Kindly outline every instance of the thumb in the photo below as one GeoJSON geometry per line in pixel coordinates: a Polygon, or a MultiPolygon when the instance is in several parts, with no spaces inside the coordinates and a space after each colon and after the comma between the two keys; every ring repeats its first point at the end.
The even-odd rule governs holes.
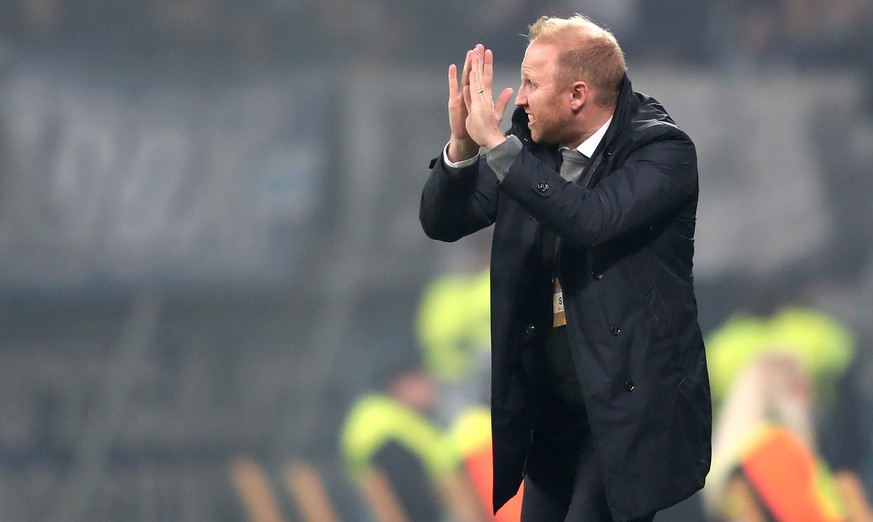
{"type": "Polygon", "coordinates": [[[510,102],[513,92],[513,88],[505,88],[500,94],[495,102],[494,108],[495,110],[495,115],[497,115],[499,119],[502,119],[506,108],[510,102]]]}

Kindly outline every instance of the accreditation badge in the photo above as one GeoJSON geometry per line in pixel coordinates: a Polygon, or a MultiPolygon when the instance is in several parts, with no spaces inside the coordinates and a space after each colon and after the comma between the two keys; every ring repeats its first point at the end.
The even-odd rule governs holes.
{"type": "Polygon", "coordinates": [[[563,297],[560,281],[558,277],[554,277],[553,310],[553,327],[566,326],[566,320],[563,297]]]}

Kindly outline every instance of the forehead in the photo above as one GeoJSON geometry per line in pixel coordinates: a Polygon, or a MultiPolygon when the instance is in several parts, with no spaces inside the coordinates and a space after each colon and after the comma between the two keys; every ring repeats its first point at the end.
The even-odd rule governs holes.
{"type": "Polygon", "coordinates": [[[550,74],[554,68],[555,61],[559,53],[557,46],[553,44],[536,41],[530,43],[526,51],[521,67],[521,73],[524,75],[537,76],[550,74]]]}

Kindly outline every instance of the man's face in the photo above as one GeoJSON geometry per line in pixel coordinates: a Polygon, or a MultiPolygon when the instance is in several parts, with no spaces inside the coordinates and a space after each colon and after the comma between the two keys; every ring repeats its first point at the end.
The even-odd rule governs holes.
{"type": "Polygon", "coordinates": [[[404,375],[395,381],[391,389],[391,393],[397,400],[423,414],[427,414],[432,411],[436,403],[436,393],[432,379],[422,371],[415,371],[404,375]]]}
{"type": "Polygon", "coordinates": [[[516,106],[523,108],[528,115],[528,125],[533,141],[540,143],[555,144],[566,144],[573,141],[571,119],[573,114],[568,90],[553,83],[553,74],[559,51],[555,45],[534,41],[528,46],[521,67],[521,84],[515,102],[516,106]]]}

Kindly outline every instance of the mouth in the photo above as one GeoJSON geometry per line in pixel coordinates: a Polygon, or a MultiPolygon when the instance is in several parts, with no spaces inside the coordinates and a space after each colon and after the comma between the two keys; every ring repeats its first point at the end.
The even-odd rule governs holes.
{"type": "Polygon", "coordinates": [[[533,125],[536,121],[536,117],[531,113],[527,113],[528,119],[528,126],[529,126],[533,125]]]}

